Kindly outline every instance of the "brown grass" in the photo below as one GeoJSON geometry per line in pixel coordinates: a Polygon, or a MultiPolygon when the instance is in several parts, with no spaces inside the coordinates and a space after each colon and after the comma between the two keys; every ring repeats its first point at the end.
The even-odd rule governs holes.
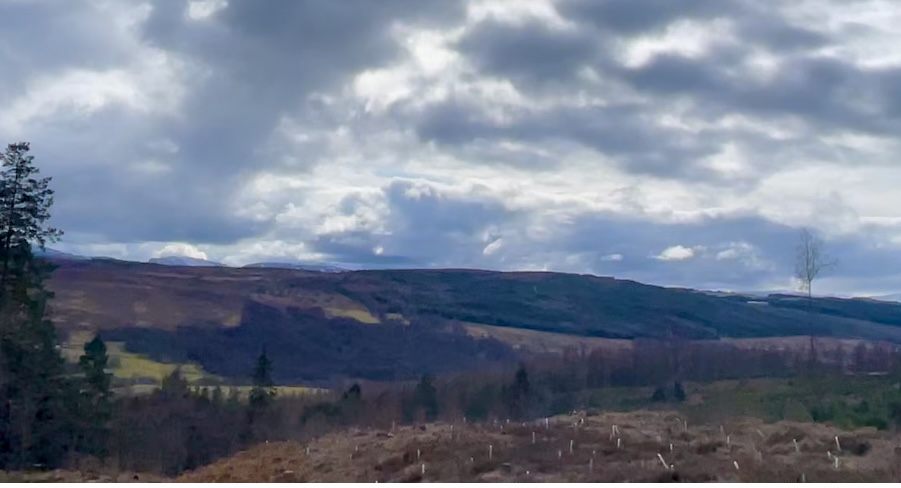
{"type": "Polygon", "coordinates": [[[551,418],[547,430],[543,420],[526,424],[499,422],[486,424],[444,423],[400,427],[393,432],[374,430],[352,430],[328,435],[305,445],[289,442],[263,444],[181,477],[180,481],[209,482],[319,481],[323,482],[424,481],[466,482],[473,481],[572,481],[584,482],[727,481],[792,482],[803,478],[809,481],[900,481],[898,437],[872,430],[845,432],[826,425],[783,422],[768,425],[753,419],[741,419],[722,425],[687,425],[676,413],[639,411],[630,413],[578,414],[551,418]],[[838,470],[827,456],[827,451],[836,452],[834,437],[838,435],[842,444],[838,470]],[[665,468],[657,457],[659,452],[673,468],[665,468]],[[612,425],[618,425],[619,435],[611,437],[612,425]],[[799,452],[795,451],[793,439],[798,440],[799,452]],[[532,432],[536,432],[536,444],[531,443],[532,432]],[[492,448],[492,458],[488,457],[489,444],[492,448]]]}
{"type": "Polygon", "coordinates": [[[459,322],[470,336],[478,338],[493,338],[509,345],[515,349],[537,353],[551,353],[558,354],[569,348],[592,350],[622,351],[632,349],[632,340],[587,337],[575,335],[498,326],[468,322],[459,322]]]}
{"type": "Polygon", "coordinates": [[[250,299],[281,308],[319,309],[329,318],[349,318],[367,324],[377,324],[381,321],[366,306],[332,289],[333,283],[323,284],[319,274],[293,270],[269,269],[167,267],[133,263],[110,264],[77,262],[62,264],[51,276],[48,286],[55,294],[51,309],[52,319],[64,331],[83,330],[92,331],[127,326],[151,327],[172,330],[181,325],[236,326],[240,324],[243,306],[250,299]]]}

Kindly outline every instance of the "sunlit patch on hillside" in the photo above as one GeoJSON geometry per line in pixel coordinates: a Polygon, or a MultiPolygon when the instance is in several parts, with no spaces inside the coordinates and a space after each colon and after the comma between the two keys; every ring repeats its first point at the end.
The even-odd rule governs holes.
{"type": "Polygon", "coordinates": [[[411,322],[403,315],[399,313],[385,313],[385,317],[387,320],[399,322],[405,325],[410,325],[411,322]]]}
{"type": "Polygon", "coordinates": [[[190,363],[177,364],[157,362],[142,355],[131,353],[124,349],[124,343],[118,342],[107,343],[110,360],[111,371],[114,377],[127,380],[150,379],[158,382],[170,374],[177,368],[181,368],[181,375],[190,383],[197,383],[202,380],[209,380],[217,378],[202,370],[198,365],[190,363]]]}
{"type": "MultiPolygon", "coordinates": [[[[206,372],[196,364],[190,363],[177,364],[173,363],[165,363],[153,360],[143,355],[126,351],[123,342],[106,342],[109,359],[109,372],[116,378],[132,382],[151,381],[156,385],[177,368],[181,369],[182,376],[190,383],[194,384],[204,381],[217,381],[219,378],[206,372]]],[[[89,331],[79,331],[71,334],[68,341],[62,345],[62,352],[65,360],[76,363],[83,352],[84,344],[94,338],[94,333],[89,331]]]]}
{"type": "Polygon", "coordinates": [[[377,324],[381,321],[367,310],[363,308],[335,308],[332,307],[323,309],[328,318],[349,318],[365,324],[377,324]]]}
{"type": "Polygon", "coordinates": [[[334,293],[327,293],[306,290],[302,293],[287,293],[279,294],[271,292],[263,294],[252,294],[252,299],[261,303],[285,309],[294,307],[304,309],[321,309],[324,315],[329,319],[338,318],[348,318],[366,324],[377,324],[381,321],[361,304],[340,294],[334,293]]]}
{"type": "Polygon", "coordinates": [[[569,348],[587,347],[591,349],[614,349],[619,350],[631,348],[631,340],[596,338],[499,326],[467,322],[460,323],[469,336],[479,338],[492,338],[507,344],[517,350],[524,350],[536,353],[560,353],[569,348]]]}

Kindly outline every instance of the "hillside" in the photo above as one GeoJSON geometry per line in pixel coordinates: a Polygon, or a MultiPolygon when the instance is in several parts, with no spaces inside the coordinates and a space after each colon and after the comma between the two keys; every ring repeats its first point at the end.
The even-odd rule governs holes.
{"type": "Polygon", "coordinates": [[[501,272],[474,270],[375,270],[328,273],[270,268],[181,267],[107,260],[57,260],[58,267],[48,285],[57,294],[52,307],[53,318],[65,336],[100,329],[106,339],[123,342],[126,349],[166,362],[196,362],[215,375],[233,376],[248,370],[254,356],[263,345],[273,353],[282,381],[350,376],[378,379],[408,378],[424,371],[439,372],[514,360],[524,352],[558,351],[570,345],[618,347],[622,339],[675,337],[685,339],[759,338],[810,335],[901,342],[901,304],[868,300],[817,298],[811,306],[798,296],[780,295],[765,297],[721,296],[685,289],[666,288],[606,277],[542,272],[501,272]]]}
{"type": "Polygon", "coordinates": [[[151,258],[148,262],[152,264],[157,264],[171,266],[190,266],[213,267],[218,267],[223,266],[223,264],[203,259],[189,257],[187,256],[163,256],[165,257],[151,258]]]}
{"type": "Polygon", "coordinates": [[[406,426],[391,430],[353,430],[326,435],[306,445],[290,442],[263,444],[180,477],[178,481],[195,482],[547,482],[655,482],[670,481],[777,482],[898,481],[896,437],[870,429],[848,432],[821,424],[786,422],[766,424],[756,419],[733,419],[721,425],[684,424],[684,418],[674,412],[637,411],[628,413],[578,414],[525,423],[468,424],[463,422],[406,426]],[[842,451],[835,446],[838,437],[842,451]]]}

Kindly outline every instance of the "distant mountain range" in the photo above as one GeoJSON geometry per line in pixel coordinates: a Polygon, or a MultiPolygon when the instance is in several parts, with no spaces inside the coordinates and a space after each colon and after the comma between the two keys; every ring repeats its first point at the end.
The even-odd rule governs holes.
{"type": "Polygon", "coordinates": [[[88,260],[92,258],[59,251],[51,248],[46,248],[42,250],[39,248],[35,248],[33,252],[35,256],[42,257],[47,259],[66,260],[88,260]]]}
{"type": "MultiPolygon", "coordinates": [[[[304,261],[263,261],[238,267],[251,269],[258,268],[295,270],[328,273],[340,273],[352,271],[357,268],[350,268],[334,263],[323,263],[304,261]]],[[[803,293],[793,290],[772,289],[766,290],[727,291],[711,290],[691,290],[717,297],[747,297],[759,300],[774,296],[803,296],[803,293]]],[[[197,267],[216,267],[231,268],[232,266],[209,260],[175,255],[149,259],[147,263],[170,266],[197,267]]],[[[43,250],[37,249],[33,252],[38,256],[54,260],[82,261],[91,260],[108,260],[128,262],[132,261],[104,257],[84,256],[65,252],[50,248],[43,250]]],[[[901,293],[869,296],[838,296],[834,298],[851,299],[866,299],[887,302],[896,302],[901,303],[901,293]]],[[[825,295],[816,298],[829,299],[825,295]]]]}
{"type": "Polygon", "coordinates": [[[148,261],[151,264],[156,264],[170,266],[185,266],[208,267],[221,267],[226,266],[220,263],[202,259],[185,256],[163,256],[165,257],[153,258],[148,261]]]}
{"type": "MultiPolygon", "coordinates": [[[[305,261],[268,261],[244,265],[243,268],[261,268],[286,269],[330,273],[336,273],[348,271],[349,269],[333,263],[321,263],[305,261]]],[[[209,260],[180,255],[170,255],[148,259],[147,263],[152,264],[171,266],[196,267],[232,267],[222,263],[209,260]]],[[[64,252],[50,248],[42,250],[38,249],[34,252],[36,256],[52,260],[80,261],[99,260],[114,260],[111,258],[103,257],[85,256],[64,252]]],[[[114,259],[118,262],[123,260],[114,259]]]]}
{"type": "MultiPolygon", "coordinates": [[[[311,262],[295,261],[293,262],[262,262],[254,263],[243,266],[243,268],[262,268],[285,269],[331,273],[335,273],[347,271],[348,270],[336,265],[328,263],[319,263],[311,262]]],[[[165,256],[167,257],[153,258],[147,261],[152,264],[157,264],[171,266],[214,267],[229,267],[225,264],[208,260],[195,258],[184,256],[165,256]]]]}
{"type": "Polygon", "coordinates": [[[254,263],[243,266],[245,268],[266,268],[291,269],[331,273],[338,273],[348,271],[348,269],[333,264],[325,263],[293,262],[261,262],[259,263],[254,263]]]}
{"type": "Polygon", "coordinates": [[[52,318],[63,336],[74,331],[102,329],[104,338],[123,343],[127,349],[164,362],[197,362],[209,373],[231,377],[249,372],[262,346],[268,348],[281,381],[322,380],[336,376],[374,379],[415,378],[418,374],[476,367],[495,361],[513,361],[523,351],[604,346],[639,339],[730,340],[748,338],[772,339],[813,335],[824,337],[889,341],[901,345],[901,304],[887,301],[816,297],[812,302],[796,295],[772,294],[765,296],[716,294],[681,288],[667,288],[612,278],[549,272],[505,272],[457,269],[423,269],[328,272],[296,272],[277,263],[238,268],[223,266],[174,266],[164,273],[154,264],[95,259],[83,260],[59,259],[47,286],[55,293],[52,318]]]}
{"type": "Polygon", "coordinates": [[[896,293],[895,294],[891,294],[876,296],[868,297],[874,300],[893,302],[901,302],[901,293],[896,293]]]}

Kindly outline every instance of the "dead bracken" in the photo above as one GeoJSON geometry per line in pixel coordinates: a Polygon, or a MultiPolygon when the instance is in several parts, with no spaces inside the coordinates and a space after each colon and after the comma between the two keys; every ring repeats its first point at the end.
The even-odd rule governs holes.
{"type": "Polygon", "coordinates": [[[717,425],[689,424],[676,412],[638,411],[626,413],[574,414],[512,425],[501,431],[491,424],[443,423],[395,427],[393,438],[378,430],[354,430],[331,433],[305,445],[295,442],[265,443],[182,476],[178,481],[201,482],[325,482],[474,481],[549,482],[558,481],[581,482],[736,481],[775,482],[814,481],[901,481],[900,457],[895,448],[901,436],[866,428],[847,432],[825,424],[789,422],[765,423],[757,419],[741,418],[717,425]],[[839,437],[843,451],[828,457],[823,453],[835,448],[835,438],[839,437]],[[541,434],[532,439],[536,427],[542,427],[541,434]],[[610,431],[618,434],[611,440],[610,431]]]}

